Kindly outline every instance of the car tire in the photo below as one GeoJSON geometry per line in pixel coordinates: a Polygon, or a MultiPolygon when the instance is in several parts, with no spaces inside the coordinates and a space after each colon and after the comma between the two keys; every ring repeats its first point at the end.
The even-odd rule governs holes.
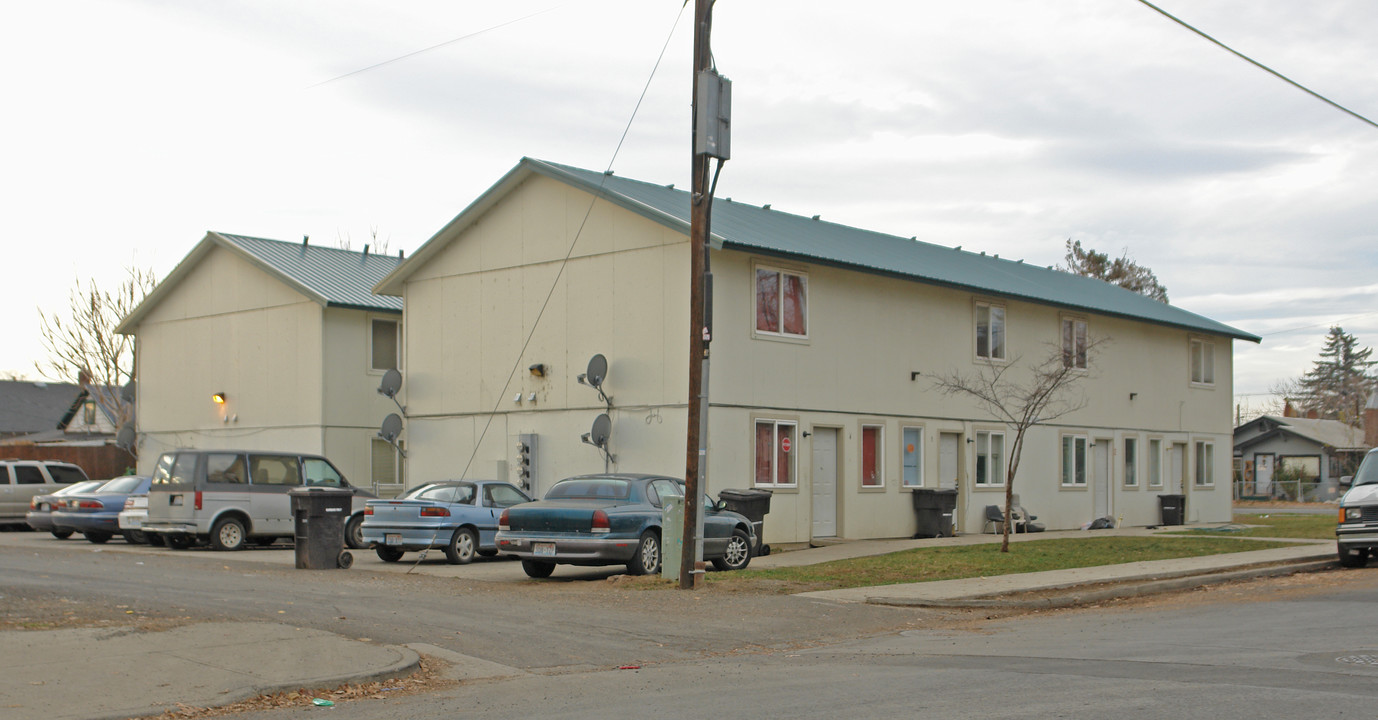
{"type": "Polygon", "coordinates": [[[158,533],[149,533],[145,532],[145,538],[150,546],[160,547],[165,545],[164,537],[158,533]]]}
{"type": "Polygon", "coordinates": [[[69,530],[51,530],[50,532],[52,536],[58,539],[65,539],[69,538],[73,535],[73,531],[69,530]]]}
{"type": "Polygon", "coordinates": [[[1338,551],[1338,559],[1341,566],[1348,568],[1361,568],[1366,566],[1370,552],[1366,549],[1359,549],[1351,550],[1341,547],[1338,551]]]}
{"type": "Polygon", "coordinates": [[[149,544],[148,537],[142,531],[134,530],[126,530],[121,533],[128,544],[139,544],[137,545],[149,544]]]}
{"type": "Polygon", "coordinates": [[[404,554],[404,550],[383,546],[378,546],[374,549],[377,555],[383,562],[395,563],[401,560],[404,554]]]}
{"type": "Polygon", "coordinates": [[[642,534],[634,555],[632,559],[627,565],[628,573],[632,575],[651,575],[659,573],[661,566],[661,546],[659,534],[653,530],[648,530],[642,534]]]}
{"type": "Polygon", "coordinates": [[[348,548],[353,549],[361,549],[366,547],[362,534],[362,526],[364,519],[363,514],[353,516],[346,524],[345,529],[345,542],[348,548]]]}
{"type": "Polygon", "coordinates": [[[478,539],[477,535],[471,528],[458,528],[452,535],[444,550],[447,559],[450,564],[461,565],[471,563],[477,553],[478,539]]]}
{"type": "Polygon", "coordinates": [[[712,562],[715,568],[720,571],[739,570],[745,569],[750,562],[752,556],[750,538],[744,530],[737,528],[733,533],[725,549],[723,557],[713,559],[712,562]]]}
{"type": "Polygon", "coordinates": [[[218,520],[212,528],[210,535],[211,544],[214,549],[225,551],[236,551],[242,549],[247,539],[247,534],[243,523],[236,518],[226,517],[218,520]]]}
{"type": "Polygon", "coordinates": [[[532,578],[541,579],[550,577],[555,568],[555,563],[524,559],[522,561],[522,568],[527,575],[532,578]]]}
{"type": "Polygon", "coordinates": [[[112,534],[104,531],[92,531],[83,533],[85,537],[89,542],[97,544],[104,544],[112,538],[112,534]]]}

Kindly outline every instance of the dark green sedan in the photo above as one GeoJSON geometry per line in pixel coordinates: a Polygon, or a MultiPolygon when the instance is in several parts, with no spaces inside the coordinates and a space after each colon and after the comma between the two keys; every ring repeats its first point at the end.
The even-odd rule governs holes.
{"type": "MultiPolygon", "coordinates": [[[[629,474],[582,475],[565,479],[552,486],[542,500],[509,507],[501,513],[496,541],[498,551],[520,557],[525,573],[534,578],[549,577],[557,564],[592,566],[626,564],[629,575],[658,574],[662,557],[662,498],[684,496],[683,480],[664,476],[629,474]]],[[[743,569],[749,564],[756,539],[749,519],[704,496],[703,557],[720,570],[743,569]]]]}

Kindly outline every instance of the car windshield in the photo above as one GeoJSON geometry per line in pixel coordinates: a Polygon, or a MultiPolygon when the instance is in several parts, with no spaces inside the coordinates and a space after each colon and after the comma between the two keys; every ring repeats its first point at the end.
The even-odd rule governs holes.
{"type": "Polygon", "coordinates": [[[128,493],[133,491],[139,484],[143,478],[136,476],[126,476],[111,480],[100,487],[96,492],[100,494],[128,493]]]}
{"type": "Polygon", "coordinates": [[[443,484],[433,484],[419,487],[405,495],[402,499],[423,500],[429,500],[450,503],[471,503],[475,495],[475,487],[468,483],[459,485],[443,484]]]}
{"type": "Polygon", "coordinates": [[[73,466],[57,465],[48,465],[47,468],[55,482],[63,484],[82,482],[87,480],[86,475],[78,468],[73,466]]]}
{"type": "Polygon", "coordinates": [[[630,482],[624,479],[610,478],[576,478],[562,481],[558,483],[547,492],[545,499],[627,499],[630,495],[630,482]]]}
{"type": "Polygon", "coordinates": [[[1378,451],[1370,451],[1361,464],[1353,480],[1353,485],[1378,484],[1378,451]]]}

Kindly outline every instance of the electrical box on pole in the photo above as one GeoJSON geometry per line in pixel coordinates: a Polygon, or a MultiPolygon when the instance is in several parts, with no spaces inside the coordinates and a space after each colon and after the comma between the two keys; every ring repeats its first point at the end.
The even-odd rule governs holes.
{"type": "Polygon", "coordinates": [[[697,126],[695,130],[695,153],[723,160],[730,159],[731,93],[731,81],[712,70],[700,70],[697,86],[697,126]]]}

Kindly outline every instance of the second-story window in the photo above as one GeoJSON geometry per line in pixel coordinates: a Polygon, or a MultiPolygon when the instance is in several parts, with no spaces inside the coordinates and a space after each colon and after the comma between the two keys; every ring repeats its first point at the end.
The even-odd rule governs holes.
{"type": "Polygon", "coordinates": [[[1062,350],[1064,366],[1068,368],[1087,369],[1088,341],[1088,328],[1087,321],[1073,318],[1063,318],[1062,323],[1062,350]]]}
{"type": "Polygon", "coordinates": [[[1199,384],[1214,384],[1214,343],[1197,339],[1191,339],[1190,347],[1191,382],[1199,384]]]}
{"type": "Polygon", "coordinates": [[[399,368],[398,356],[399,344],[399,324],[396,320],[373,318],[371,322],[371,339],[370,343],[371,363],[370,368],[375,371],[383,371],[399,368]]]}
{"type": "Polygon", "coordinates": [[[1006,337],[1005,310],[1003,306],[981,303],[977,303],[975,327],[976,333],[976,357],[992,360],[1006,360],[1006,337]]]}
{"type": "Polygon", "coordinates": [[[807,276],[770,268],[757,267],[756,274],[755,330],[759,333],[775,334],[788,337],[806,337],[808,333],[807,322],[807,276]]]}

